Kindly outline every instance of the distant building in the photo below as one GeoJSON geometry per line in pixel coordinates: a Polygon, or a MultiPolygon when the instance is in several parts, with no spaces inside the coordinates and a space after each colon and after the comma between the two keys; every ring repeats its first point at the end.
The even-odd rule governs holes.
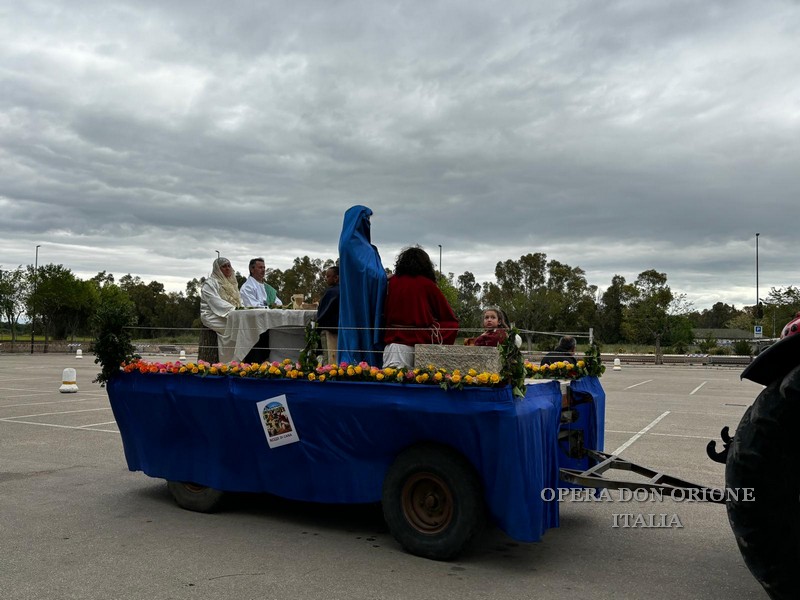
{"type": "Polygon", "coordinates": [[[727,346],[732,344],[739,340],[743,340],[752,341],[754,337],[753,330],[748,331],[740,329],[717,329],[695,328],[693,332],[694,343],[698,344],[710,338],[714,338],[719,346],[727,346]]]}

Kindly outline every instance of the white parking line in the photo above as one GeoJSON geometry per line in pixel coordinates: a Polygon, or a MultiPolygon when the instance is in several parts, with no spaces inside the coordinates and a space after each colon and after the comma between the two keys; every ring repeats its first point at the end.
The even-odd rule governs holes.
{"type": "Polygon", "coordinates": [[[700,385],[695,388],[689,395],[693,395],[703,387],[707,382],[708,381],[703,381],[700,385]]]}
{"type": "Polygon", "coordinates": [[[670,414],[670,411],[666,411],[658,417],[643,429],[637,433],[621,446],[611,453],[618,456],[622,452],[653,427],[669,414],[670,414]]]}
{"type": "Polygon", "coordinates": [[[63,414],[73,414],[77,413],[97,411],[106,410],[111,410],[110,406],[103,408],[83,409],[79,410],[54,412],[24,415],[3,418],[2,420],[8,420],[17,419],[38,417],[43,416],[58,415],[63,414]]]}
{"type": "Polygon", "coordinates": [[[97,429],[86,429],[81,426],[72,426],[56,424],[14,420],[7,418],[0,418],[0,422],[24,424],[48,427],[63,428],[78,430],[79,429],[87,431],[97,431],[120,434],[120,432],[115,430],[97,429]]]}
{"type": "Polygon", "coordinates": [[[25,403],[6,405],[0,405],[0,409],[6,408],[28,406],[59,404],[78,402],[84,402],[94,400],[91,398],[83,398],[79,399],[75,399],[56,401],[41,402],[29,403],[25,403]]]}
{"type": "Polygon", "coordinates": [[[115,424],[117,423],[114,419],[113,421],[98,423],[91,424],[79,426],[75,427],[79,429],[84,428],[88,428],[102,425],[115,424]]]}
{"type": "Polygon", "coordinates": [[[636,387],[653,381],[654,380],[647,380],[636,384],[634,384],[623,389],[631,389],[636,387]]]}

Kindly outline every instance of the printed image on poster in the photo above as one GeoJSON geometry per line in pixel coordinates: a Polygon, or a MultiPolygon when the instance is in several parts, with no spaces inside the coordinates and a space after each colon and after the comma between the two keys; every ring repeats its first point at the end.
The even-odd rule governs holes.
{"type": "Polygon", "coordinates": [[[285,394],[276,397],[264,400],[255,404],[270,448],[274,448],[299,441],[299,436],[295,430],[285,394]]]}

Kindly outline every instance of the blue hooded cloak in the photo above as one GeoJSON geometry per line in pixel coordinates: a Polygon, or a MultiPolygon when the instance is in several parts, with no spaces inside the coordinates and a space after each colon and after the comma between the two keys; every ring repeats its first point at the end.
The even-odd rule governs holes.
{"type": "Polygon", "coordinates": [[[382,366],[383,335],[383,313],[387,287],[387,277],[377,249],[371,242],[370,227],[370,216],[374,213],[367,206],[355,205],[345,212],[339,244],[340,290],[340,303],[338,345],[339,362],[356,363],[364,361],[373,366],[382,366]]]}

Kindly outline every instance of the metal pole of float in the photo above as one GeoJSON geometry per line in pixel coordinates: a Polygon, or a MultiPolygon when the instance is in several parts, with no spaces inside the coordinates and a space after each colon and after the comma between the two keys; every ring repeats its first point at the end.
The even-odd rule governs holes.
{"type": "Polygon", "coordinates": [[[439,270],[440,276],[442,273],[442,245],[440,244],[438,245],[439,249],[439,270]]]}

